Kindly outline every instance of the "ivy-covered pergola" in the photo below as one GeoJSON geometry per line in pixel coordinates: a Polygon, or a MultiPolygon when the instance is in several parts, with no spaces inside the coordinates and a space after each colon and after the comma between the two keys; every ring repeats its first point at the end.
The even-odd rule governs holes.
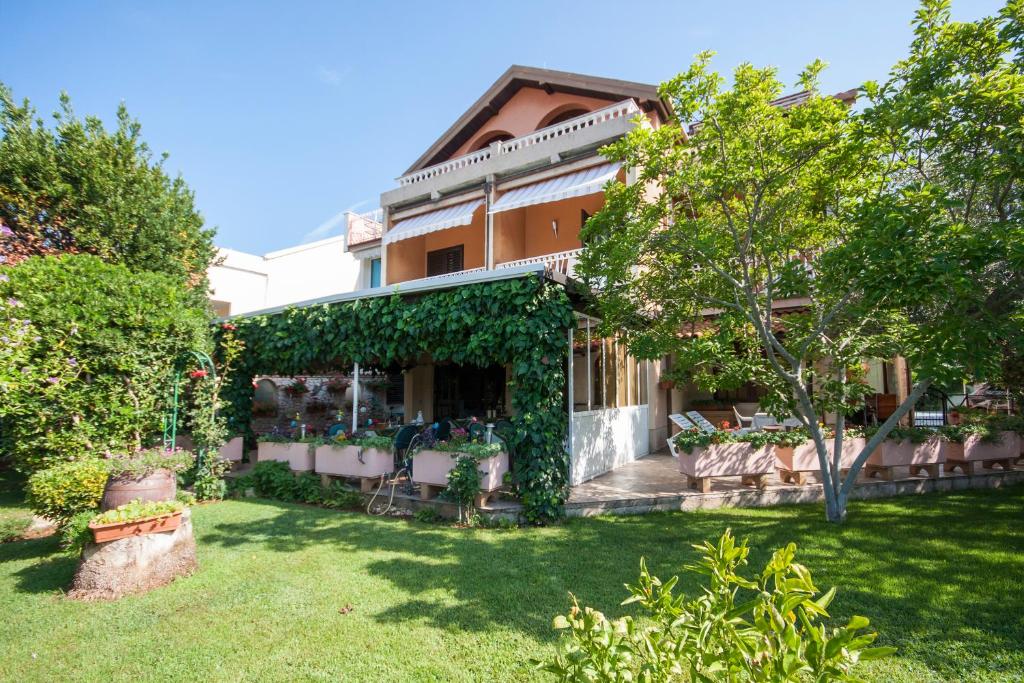
{"type": "Polygon", "coordinates": [[[435,361],[482,367],[500,363],[511,368],[509,384],[516,428],[512,445],[517,455],[513,474],[527,518],[539,524],[559,516],[568,491],[568,459],[565,449],[567,414],[564,402],[567,331],[575,325],[572,306],[564,287],[531,272],[516,278],[457,285],[446,289],[404,294],[398,291],[389,295],[287,308],[283,311],[233,319],[237,337],[243,341],[246,349],[224,388],[228,414],[235,424],[249,424],[253,394],[253,378],[258,375],[290,375],[346,369],[357,363],[364,367],[413,367],[426,353],[435,361]]]}

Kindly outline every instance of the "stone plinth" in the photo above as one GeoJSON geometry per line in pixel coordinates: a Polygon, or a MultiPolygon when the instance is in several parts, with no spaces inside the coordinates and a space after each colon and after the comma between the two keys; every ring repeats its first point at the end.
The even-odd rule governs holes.
{"type": "Polygon", "coordinates": [[[75,599],[92,600],[113,600],[131,594],[142,593],[169,583],[178,577],[190,574],[197,566],[190,509],[183,511],[180,527],[172,531],[128,537],[100,544],[87,543],[74,578],[68,596],[75,599]]]}

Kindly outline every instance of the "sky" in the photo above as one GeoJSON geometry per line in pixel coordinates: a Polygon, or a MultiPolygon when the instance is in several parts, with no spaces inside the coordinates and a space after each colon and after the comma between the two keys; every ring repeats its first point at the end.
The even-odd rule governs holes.
{"type": "MultiPolygon", "coordinates": [[[[301,2],[39,2],[0,0],[0,24],[4,29],[0,76],[19,100],[27,97],[48,122],[62,90],[69,92],[78,115],[95,114],[109,122],[121,100],[141,123],[144,138],[155,152],[169,152],[166,169],[185,178],[208,225],[217,228],[216,244],[258,254],[341,233],[343,211],[370,211],[408,166],[513,63],[656,84],[687,68],[694,54],[707,48],[717,52],[713,67],[726,74],[741,62],[776,66],[783,81],[792,84],[802,67],[819,56],[830,64],[822,79],[824,89],[839,92],[885,76],[890,66],[906,53],[916,3],[905,0],[730,2],[519,1],[515,2],[301,2]]],[[[994,13],[1002,3],[995,0],[953,0],[954,18],[967,20],[994,13]]]]}

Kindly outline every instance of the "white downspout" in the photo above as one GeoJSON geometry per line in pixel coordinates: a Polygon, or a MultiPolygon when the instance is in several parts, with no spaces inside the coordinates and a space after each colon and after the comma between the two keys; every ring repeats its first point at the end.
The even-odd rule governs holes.
{"type": "Polygon", "coordinates": [[[358,363],[354,363],[353,382],[353,405],[352,428],[353,435],[355,434],[358,428],[358,411],[359,389],[360,368],[358,363]]]}

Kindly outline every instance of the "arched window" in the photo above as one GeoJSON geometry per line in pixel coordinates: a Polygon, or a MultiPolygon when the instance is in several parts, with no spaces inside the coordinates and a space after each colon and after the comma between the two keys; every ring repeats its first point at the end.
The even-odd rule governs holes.
{"type": "Polygon", "coordinates": [[[557,108],[545,116],[537,127],[539,129],[558,124],[570,119],[589,113],[589,110],[576,105],[568,105],[557,108]]]}
{"type": "Polygon", "coordinates": [[[253,399],[253,411],[256,416],[269,416],[276,415],[278,408],[278,390],[276,384],[272,381],[268,379],[261,379],[256,382],[253,399]]]}
{"type": "Polygon", "coordinates": [[[494,131],[488,134],[487,134],[476,143],[470,151],[472,152],[487,148],[492,144],[496,142],[502,142],[513,138],[514,136],[505,131],[494,131]]]}

